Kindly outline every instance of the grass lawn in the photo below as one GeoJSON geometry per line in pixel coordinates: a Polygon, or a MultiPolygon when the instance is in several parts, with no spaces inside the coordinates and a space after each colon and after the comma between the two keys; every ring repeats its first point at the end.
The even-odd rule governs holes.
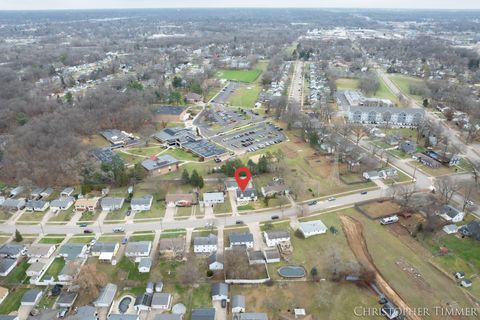
{"type": "Polygon", "coordinates": [[[134,235],[130,236],[129,240],[130,242],[135,241],[153,241],[155,236],[155,234],[150,233],[148,234],[142,234],[134,235]]]}
{"type": "Polygon", "coordinates": [[[214,205],[213,210],[214,214],[230,213],[232,210],[232,209],[229,196],[227,195],[225,198],[225,199],[224,203],[214,205]]]}
{"type": "Polygon", "coordinates": [[[164,150],[166,150],[162,147],[153,145],[151,146],[147,146],[140,148],[129,148],[124,150],[127,151],[129,153],[137,155],[144,157],[149,157],[157,154],[164,150]]]}
{"type": "Polygon", "coordinates": [[[66,210],[59,211],[58,213],[53,216],[48,220],[47,224],[53,222],[57,222],[56,224],[64,222],[65,224],[69,222],[73,216],[73,205],[70,209],[66,210]]]}
{"type": "Polygon", "coordinates": [[[30,266],[27,262],[27,260],[24,260],[8,274],[4,281],[4,283],[9,284],[13,284],[17,285],[24,282],[27,277],[25,273],[29,266],[30,266]]]}
{"type": "Polygon", "coordinates": [[[90,241],[94,239],[94,236],[74,236],[69,239],[68,243],[75,243],[86,244],[90,242],[90,241]]]}
{"type": "Polygon", "coordinates": [[[11,236],[0,236],[0,244],[2,244],[8,241],[10,237],[11,236]]]}
{"type": "Polygon", "coordinates": [[[341,78],[336,80],[336,85],[338,90],[349,90],[347,89],[353,90],[358,89],[359,81],[359,79],[353,78],[341,78]]]}
{"type": "Polygon", "coordinates": [[[121,209],[108,212],[107,217],[106,215],[105,220],[125,220],[126,216],[126,211],[128,210],[128,206],[129,205],[125,204],[124,205],[121,209]]]}
{"type": "Polygon", "coordinates": [[[25,221],[32,222],[37,222],[41,221],[47,212],[48,211],[42,212],[29,212],[25,211],[20,217],[18,221],[19,222],[25,221]]]}
{"type": "Polygon", "coordinates": [[[397,105],[399,105],[399,100],[397,96],[390,91],[390,90],[381,77],[378,77],[378,78],[380,85],[378,91],[372,96],[374,97],[384,99],[388,99],[395,103],[397,105]]]}
{"type": "Polygon", "coordinates": [[[453,303],[459,307],[471,306],[470,302],[453,280],[439,271],[428,262],[428,257],[432,255],[409,235],[399,235],[391,231],[395,226],[385,227],[353,210],[349,210],[344,213],[353,217],[362,223],[364,234],[370,254],[376,266],[387,281],[412,308],[428,308],[432,310],[434,306],[443,306],[447,303],[453,303]]]}
{"type": "Polygon", "coordinates": [[[409,161],[409,164],[413,167],[417,166],[416,167],[426,173],[432,176],[437,176],[450,175],[448,174],[467,172],[470,170],[471,166],[467,161],[462,158],[459,165],[450,167],[444,166],[442,165],[437,168],[432,168],[428,166],[426,166],[414,160],[409,161]]]}
{"type": "Polygon", "coordinates": [[[111,145],[105,138],[99,135],[90,135],[92,136],[84,137],[83,139],[83,143],[93,145],[99,148],[107,147],[111,145]]]}
{"type": "Polygon", "coordinates": [[[186,230],[184,229],[168,229],[164,231],[163,231],[160,236],[161,239],[174,238],[175,238],[186,235],[186,230]]]}
{"type": "Polygon", "coordinates": [[[65,239],[63,238],[45,237],[41,239],[40,239],[39,243],[46,244],[59,244],[65,239]]]}
{"type": "Polygon", "coordinates": [[[51,276],[56,280],[58,280],[58,275],[62,269],[65,265],[65,261],[64,258],[55,258],[54,260],[44,275],[43,278],[45,278],[45,276],[51,276]]]}
{"type": "Polygon", "coordinates": [[[249,204],[246,205],[238,206],[237,209],[239,211],[254,210],[255,209],[253,205],[249,204]]]}
{"type": "MultiPolygon", "coordinates": [[[[52,308],[56,301],[58,297],[50,296],[48,294],[44,294],[39,302],[37,306],[38,309],[41,309],[52,308]]],[[[47,288],[47,293],[50,288],[48,286],[47,288]]]]}
{"type": "Polygon", "coordinates": [[[20,307],[21,300],[23,296],[29,289],[27,288],[12,288],[14,289],[10,289],[10,291],[8,295],[5,299],[0,306],[0,314],[5,315],[6,315],[13,311],[17,311],[20,307]]]}
{"type": "Polygon", "coordinates": [[[177,207],[176,210],[175,216],[178,217],[190,217],[192,214],[193,206],[191,207],[177,207]]]}
{"type": "Polygon", "coordinates": [[[100,214],[99,210],[94,212],[84,212],[82,213],[80,219],[77,221],[81,222],[84,222],[91,223],[95,222],[100,214]]]}
{"type": "Polygon", "coordinates": [[[98,238],[97,242],[121,242],[125,237],[125,235],[123,234],[104,234],[98,238]]]}
{"type": "Polygon", "coordinates": [[[388,135],[398,135],[402,137],[411,141],[416,141],[418,133],[416,129],[408,128],[382,128],[381,131],[388,135]]]}
{"type": "Polygon", "coordinates": [[[167,155],[167,154],[172,156],[179,160],[192,161],[197,161],[200,159],[193,154],[185,151],[179,148],[171,148],[161,154],[162,155],[167,155]]]}
{"type": "Polygon", "coordinates": [[[259,77],[262,72],[263,71],[259,69],[245,70],[238,70],[224,69],[220,69],[217,73],[217,78],[225,79],[230,80],[248,83],[251,83],[255,81],[259,77]]]}
{"type": "Polygon", "coordinates": [[[238,88],[234,92],[229,98],[227,102],[231,105],[236,107],[253,108],[258,96],[262,89],[257,83],[253,85],[246,85],[238,88]]]}
{"type": "Polygon", "coordinates": [[[422,101],[422,97],[417,95],[410,94],[410,92],[409,88],[410,84],[419,85],[423,84],[425,82],[421,79],[405,75],[395,74],[391,74],[393,75],[389,75],[389,77],[394,84],[405,94],[418,101],[422,101]]]}
{"type": "Polygon", "coordinates": [[[2,210],[0,210],[0,221],[5,221],[11,218],[12,215],[10,211],[2,210]]]}
{"type": "Polygon", "coordinates": [[[147,281],[149,278],[149,273],[141,273],[138,271],[138,267],[136,263],[135,263],[127,257],[123,257],[118,263],[117,265],[118,269],[128,273],[127,278],[128,280],[141,281],[147,281]]]}

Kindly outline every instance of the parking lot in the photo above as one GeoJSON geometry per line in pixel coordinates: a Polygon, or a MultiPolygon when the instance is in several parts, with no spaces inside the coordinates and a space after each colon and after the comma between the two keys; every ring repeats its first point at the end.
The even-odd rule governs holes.
{"type": "Polygon", "coordinates": [[[283,129],[267,122],[260,123],[241,130],[239,130],[227,135],[221,135],[214,138],[214,141],[224,146],[229,149],[240,150],[240,151],[251,152],[262,149],[268,146],[280,143],[286,140],[286,136],[282,133],[283,129]]]}
{"type": "Polygon", "coordinates": [[[230,97],[234,92],[240,85],[239,83],[235,82],[229,82],[227,86],[223,88],[222,89],[218,94],[218,95],[213,98],[210,102],[212,103],[216,103],[221,104],[226,103],[230,97]]]}

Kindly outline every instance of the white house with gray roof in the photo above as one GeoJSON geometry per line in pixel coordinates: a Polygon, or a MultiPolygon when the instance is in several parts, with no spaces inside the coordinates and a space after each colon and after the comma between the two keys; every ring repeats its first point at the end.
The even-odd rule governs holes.
{"type": "Polygon", "coordinates": [[[149,257],[151,250],[152,246],[152,242],[150,241],[140,241],[136,242],[128,242],[125,249],[125,256],[130,258],[134,258],[136,262],[139,262],[141,257],[149,257]]]}
{"type": "Polygon", "coordinates": [[[239,315],[239,319],[242,320],[268,320],[268,317],[266,313],[240,313],[239,315]]]}
{"type": "Polygon", "coordinates": [[[141,273],[149,273],[152,265],[152,259],[149,257],[144,257],[139,259],[138,271],[141,273]]]}
{"type": "Polygon", "coordinates": [[[68,197],[72,195],[74,191],[74,188],[72,187],[68,187],[64,189],[63,189],[61,193],[60,194],[61,197],[68,197]]]}
{"type": "Polygon", "coordinates": [[[16,199],[9,198],[5,199],[1,205],[0,206],[8,210],[20,210],[24,208],[26,203],[25,199],[23,198],[16,199]]]}
{"type": "Polygon", "coordinates": [[[137,212],[142,211],[147,211],[151,210],[151,208],[153,200],[153,196],[151,195],[143,195],[145,196],[134,198],[132,198],[130,204],[132,210],[137,212]]]}
{"type": "Polygon", "coordinates": [[[34,211],[38,212],[42,212],[48,209],[50,205],[50,203],[46,201],[40,200],[31,200],[25,203],[27,204],[25,206],[26,210],[31,212],[34,211]]]}
{"type": "Polygon", "coordinates": [[[60,246],[58,255],[66,260],[70,260],[71,261],[84,256],[87,249],[87,244],[67,243],[60,246]]]}
{"type": "Polygon", "coordinates": [[[229,285],[225,283],[214,283],[212,286],[212,299],[213,301],[220,300],[225,300],[229,301],[228,291],[229,289],[229,285]]]}
{"type": "Polygon", "coordinates": [[[17,261],[16,259],[6,258],[0,258],[0,276],[6,277],[4,276],[6,276],[16,267],[17,261]]]}
{"type": "Polygon", "coordinates": [[[207,193],[203,193],[203,199],[204,205],[211,205],[220,203],[224,203],[225,197],[223,192],[205,192],[207,193]]]}
{"type": "Polygon", "coordinates": [[[247,248],[253,248],[254,242],[253,238],[253,234],[247,232],[243,233],[238,233],[234,232],[229,234],[229,238],[230,246],[231,248],[235,246],[244,246],[247,248]]]}
{"type": "Polygon", "coordinates": [[[464,212],[450,205],[444,204],[440,209],[440,216],[444,219],[449,222],[457,223],[463,221],[464,217],[464,212]]]}
{"type": "Polygon", "coordinates": [[[223,270],[224,268],[224,264],[223,264],[221,255],[217,252],[214,252],[210,254],[207,260],[208,265],[208,269],[214,271],[219,270],[223,270]]]}
{"type": "Polygon", "coordinates": [[[42,296],[42,291],[38,289],[30,289],[24,294],[21,300],[21,305],[24,306],[35,306],[40,300],[42,296]]]}
{"type": "Polygon", "coordinates": [[[33,244],[28,247],[27,256],[30,258],[49,258],[53,253],[56,249],[56,245],[52,244],[46,244],[36,243],[38,244],[33,244]]]}
{"type": "Polygon", "coordinates": [[[74,204],[75,200],[73,197],[67,196],[65,197],[61,197],[52,201],[51,200],[50,207],[53,210],[67,210],[74,204]]]}
{"type": "Polygon", "coordinates": [[[327,228],[323,223],[321,220],[315,220],[313,221],[301,222],[299,223],[300,225],[299,229],[306,239],[307,238],[316,235],[326,233],[327,229],[327,228]]]}
{"type": "Polygon", "coordinates": [[[0,246],[0,257],[18,259],[22,253],[26,249],[25,245],[21,244],[9,243],[7,243],[0,246]]]}
{"type": "Polygon", "coordinates": [[[125,199],[120,197],[106,197],[101,200],[101,205],[102,211],[106,211],[108,212],[121,209],[123,206],[125,199]]]}
{"type": "Polygon", "coordinates": [[[172,300],[172,296],[170,293],[166,293],[154,292],[153,295],[152,299],[151,306],[152,309],[165,310],[169,310],[171,306],[172,300]]]}
{"type": "Polygon", "coordinates": [[[232,313],[238,313],[245,312],[245,305],[246,307],[245,300],[245,296],[241,295],[234,295],[231,300],[231,307],[232,313]]]}
{"type": "Polygon", "coordinates": [[[211,253],[217,251],[217,247],[218,239],[214,234],[209,234],[208,236],[196,237],[194,239],[194,252],[197,253],[211,253]]]}
{"type": "Polygon", "coordinates": [[[265,243],[266,243],[268,247],[273,247],[278,245],[279,243],[288,242],[290,241],[290,235],[288,231],[284,230],[280,230],[276,231],[265,231],[264,233],[265,243]]]}

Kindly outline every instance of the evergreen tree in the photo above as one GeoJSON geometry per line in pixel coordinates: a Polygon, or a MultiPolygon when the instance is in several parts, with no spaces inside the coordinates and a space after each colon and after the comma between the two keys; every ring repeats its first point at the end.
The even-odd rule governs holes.
{"type": "Polygon", "coordinates": [[[195,170],[194,169],[190,177],[190,184],[194,187],[199,187],[200,181],[200,177],[197,171],[195,170]]]}
{"type": "Polygon", "coordinates": [[[182,173],[181,179],[183,184],[189,184],[190,182],[190,176],[187,170],[185,168],[182,173]]]}
{"type": "Polygon", "coordinates": [[[21,242],[23,241],[23,237],[19,231],[17,230],[19,229],[16,229],[15,234],[15,239],[14,237],[15,242],[21,242]]]}

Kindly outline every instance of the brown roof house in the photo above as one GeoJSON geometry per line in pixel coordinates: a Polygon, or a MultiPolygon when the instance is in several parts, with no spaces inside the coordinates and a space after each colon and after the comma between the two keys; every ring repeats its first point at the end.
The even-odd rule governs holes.
{"type": "Polygon", "coordinates": [[[188,119],[187,108],[179,106],[158,106],[160,107],[156,107],[153,111],[154,117],[154,121],[159,122],[180,122],[184,121],[188,119]]]}

